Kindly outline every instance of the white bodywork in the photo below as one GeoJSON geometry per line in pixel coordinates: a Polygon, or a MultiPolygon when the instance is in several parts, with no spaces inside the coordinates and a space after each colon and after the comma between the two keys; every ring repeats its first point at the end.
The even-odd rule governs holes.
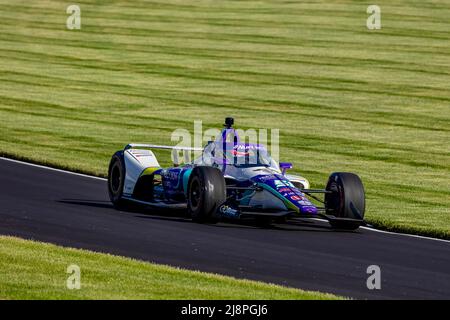
{"type": "Polygon", "coordinates": [[[133,193],[134,187],[139,177],[144,170],[150,167],[160,167],[155,155],[151,150],[145,149],[128,149],[124,151],[124,157],[126,170],[126,174],[124,186],[124,195],[130,195],[133,193]]]}
{"type": "Polygon", "coordinates": [[[305,178],[301,176],[288,174],[285,174],[285,177],[294,184],[297,188],[304,189],[308,189],[310,188],[310,184],[308,180],[305,178]]]}

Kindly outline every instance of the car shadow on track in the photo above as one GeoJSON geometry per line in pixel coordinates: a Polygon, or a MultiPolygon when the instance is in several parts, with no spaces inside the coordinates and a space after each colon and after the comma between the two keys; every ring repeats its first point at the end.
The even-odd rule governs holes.
{"type": "Polygon", "coordinates": [[[110,201],[91,200],[81,199],[60,199],[55,202],[66,204],[84,206],[96,208],[112,209],[114,213],[127,215],[134,214],[133,216],[139,218],[148,218],[158,220],[166,220],[182,222],[192,222],[192,221],[185,210],[175,209],[177,210],[165,210],[154,208],[149,208],[137,205],[135,206],[130,206],[125,210],[116,210],[110,201]]]}
{"type": "MultiPolygon", "coordinates": [[[[354,233],[358,231],[346,231],[333,229],[327,222],[314,221],[309,219],[295,218],[285,222],[275,222],[270,224],[262,223],[255,219],[236,220],[226,219],[217,224],[208,224],[209,226],[217,228],[254,229],[277,230],[303,232],[337,232],[354,233]]],[[[190,223],[197,223],[192,221],[185,210],[180,209],[172,210],[143,207],[141,206],[132,206],[126,210],[117,210],[118,213],[129,215],[131,213],[136,218],[177,222],[190,223]]],[[[62,199],[55,202],[66,204],[85,206],[97,208],[114,209],[114,206],[108,201],[91,200],[81,199],[62,199]]]]}
{"type": "MultiPolygon", "coordinates": [[[[275,230],[305,232],[343,232],[350,233],[355,231],[334,230],[327,222],[320,222],[307,219],[296,218],[285,222],[276,222],[269,224],[263,224],[259,221],[254,219],[236,220],[228,219],[224,219],[217,223],[212,224],[210,223],[204,223],[213,228],[248,229],[275,230]]],[[[139,214],[133,216],[142,219],[160,220],[198,224],[191,219],[185,210],[166,211],[162,210],[146,209],[147,210],[132,211],[139,214]]]]}
{"type": "Polygon", "coordinates": [[[69,204],[86,206],[98,208],[106,208],[110,209],[114,208],[112,204],[108,201],[87,200],[76,199],[63,199],[59,200],[56,200],[56,202],[65,204],[69,204]]]}

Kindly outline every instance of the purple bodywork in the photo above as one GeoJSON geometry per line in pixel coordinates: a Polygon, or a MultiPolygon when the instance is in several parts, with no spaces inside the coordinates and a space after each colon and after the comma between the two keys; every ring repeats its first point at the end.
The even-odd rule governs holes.
{"type": "MultiPolygon", "coordinates": [[[[318,211],[316,207],[307,199],[306,195],[293,185],[285,175],[286,170],[292,168],[292,163],[280,163],[281,173],[268,172],[264,174],[254,175],[249,177],[249,181],[268,191],[278,198],[284,203],[288,210],[307,215],[315,215],[318,211]]],[[[264,165],[270,166],[270,164],[262,164],[245,162],[245,155],[251,152],[263,155],[268,155],[266,148],[262,144],[243,143],[235,129],[224,129],[221,135],[213,142],[214,146],[213,161],[226,175],[228,166],[239,166],[236,159],[239,157],[243,159],[243,167],[248,166],[252,166],[256,167],[264,165]],[[231,160],[229,155],[232,156],[231,160]]]]}

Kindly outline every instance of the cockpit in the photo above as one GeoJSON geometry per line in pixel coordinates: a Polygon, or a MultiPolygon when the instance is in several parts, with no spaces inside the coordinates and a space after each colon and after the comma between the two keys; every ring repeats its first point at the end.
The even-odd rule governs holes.
{"type": "Polygon", "coordinates": [[[231,166],[238,168],[263,167],[271,167],[279,171],[277,163],[273,160],[264,146],[257,144],[252,144],[240,143],[236,144],[230,143],[224,143],[210,142],[204,149],[202,157],[202,162],[207,165],[218,166],[218,167],[231,166]]]}

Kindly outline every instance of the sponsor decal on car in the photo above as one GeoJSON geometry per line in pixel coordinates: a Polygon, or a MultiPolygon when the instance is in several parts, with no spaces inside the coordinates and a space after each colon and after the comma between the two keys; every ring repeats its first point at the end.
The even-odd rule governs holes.
{"type": "Polygon", "coordinates": [[[239,211],[232,208],[228,206],[224,205],[222,205],[219,210],[220,211],[222,215],[232,217],[237,217],[239,215],[239,211]]]}
{"type": "Polygon", "coordinates": [[[286,193],[281,193],[282,196],[287,197],[291,197],[297,195],[293,192],[286,192],[288,193],[284,192],[286,193]]]}
{"type": "Polygon", "coordinates": [[[140,157],[144,156],[153,157],[153,154],[151,152],[140,150],[129,150],[129,153],[136,157],[140,157]]]}
{"type": "Polygon", "coordinates": [[[295,188],[295,186],[288,180],[284,179],[282,180],[274,180],[274,183],[277,188],[277,189],[286,187],[295,188]]]}
{"type": "Polygon", "coordinates": [[[309,206],[307,207],[303,207],[303,211],[305,212],[312,213],[316,213],[317,211],[317,209],[313,206],[309,206]]]}
{"type": "Polygon", "coordinates": [[[234,156],[248,156],[249,154],[249,152],[239,151],[233,150],[232,153],[234,156]]]}
{"type": "Polygon", "coordinates": [[[261,149],[263,148],[259,145],[251,144],[236,144],[233,148],[233,149],[238,150],[243,150],[241,149],[247,150],[258,149],[256,150],[261,149]]]}
{"type": "Polygon", "coordinates": [[[172,180],[177,180],[179,175],[179,170],[175,171],[173,171],[165,170],[163,174],[163,176],[165,179],[172,180]]]}
{"type": "Polygon", "coordinates": [[[276,181],[277,177],[274,175],[265,175],[267,176],[262,176],[258,177],[261,182],[271,181],[273,181],[271,180],[276,181]]]}

